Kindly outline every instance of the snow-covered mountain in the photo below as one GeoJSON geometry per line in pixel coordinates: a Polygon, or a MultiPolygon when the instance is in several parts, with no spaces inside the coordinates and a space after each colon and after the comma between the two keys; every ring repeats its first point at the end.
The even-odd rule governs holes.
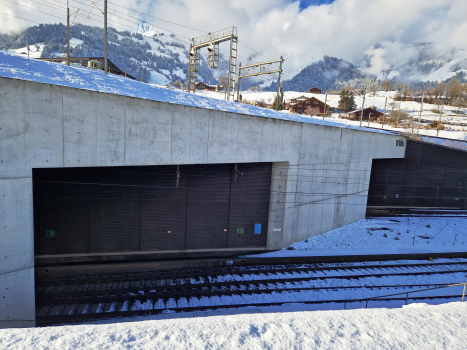
{"type": "Polygon", "coordinates": [[[462,80],[467,72],[467,51],[460,49],[447,49],[431,43],[427,43],[390,45],[387,43],[381,47],[373,48],[366,53],[367,55],[360,65],[363,71],[377,74],[380,79],[391,79],[416,82],[421,81],[425,82],[430,81],[442,81],[456,76],[462,80]],[[397,49],[393,48],[397,45],[397,49]]]}
{"type": "MultiPolygon", "coordinates": [[[[294,91],[305,92],[310,88],[317,87],[325,91],[330,89],[339,88],[337,82],[342,81],[347,81],[365,76],[358,67],[351,63],[334,57],[325,56],[322,60],[312,63],[304,68],[290,80],[282,81],[283,91],[294,91]]],[[[261,85],[264,91],[275,91],[277,88],[277,81],[269,82],[261,85]]]]}
{"type": "MultiPolygon", "coordinates": [[[[187,78],[189,42],[186,38],[171,34],[164,33],[158,30],[148,23],[141,23],[133,30],[132,34],[142,41],[151,45],[151,51],[154,55],[165,57],[169,59],[179,60],[186,67],[180,68],[176,71],[156,70],[151,71],[151,80],[159,84],[163,84],[177,80],[185,81],[187,78]]],[[[228,57],[222,52],[220,52],[219,59],[219,67],[216,69],[210,69],[207,64],[208,58],[208,53],[207,49],[203,49],[199,52],[201,57],[199,70],[196,81],[203,81],[209,84],[216,84],[221,76],[227,76],[228,68],[228,57]]]]}
{"type": "MultiPolygon", "coordinates": [[[[131,32],[127,31],[119,31],[111,27],[108,28],[108,58],[122,70],[149,83],[154,83],[162,85],[180,80],[184,83],[187,79],[189,43],[187,39],[176,35],[162,32],[143,22],[131,32]]],[[[27,54],[27,46],[31,47],[29,53],[34,52],[33,57],[49,57],[53,54],[56,57],[64,56],[66,52],[66,26],[59,24],[41,24],[16,33],[0,34],[0,48],[27,54]]],[[[79,43],[71,47],[71,57],[103,56],[103,28],[95,27],[78,24],[71,28],[72,43],[79,43]]],[[[200,68],[197,74],[197,80],[216,85],[220,76],[226,75],[228,63],[221,52],[218,70],[209,69],[207,63],[207,50],[202,50],[200,68]]]]}
{"type": "MultiPolygon", "coordinates": [[[[440,81],[456,76],[463,80],[467,72],[467,50],[446,50],[429,43],[417,44],[403,44],[385,43],[384,45],[376,46],[367,51],[361,61],[351,63],[338,58],[325,56],[320,60],[309,65],[291,79],[283,82],[283,90],[306,91],[311,87],[316,86],[324,90],[338,87],[337,82],[350,80],[374,74],[381,80],[388,79],[416,82],[425,81],[440,81]]],[[[108,58],[122,70],[149,83],[163,84],[172,83],[178,80],[185,82],[187,78],[189,42],[187,38],[163,32],[147,23],[141,23],[132,32],[121,31],[108,27],[108,58]]],[[[41,24],[16,33],[0,34],[0,48],[14,49],[19,53],[27,52],[27,44],[30,48],[30,55],[45,57],[64,55],[66,51],[66,27],[61,24],[41,24]]],[[[79,24],[71,27],[72,46],[71,55],[75,57],[92,56],[103,56],[103,29],[79,24]]],[[[228,71],[228,48],[221,45],[219,65],[218,69],[210,69],[207,64],[207,49],[201,50],[201,62],[196,81],[203,81],[209,84],[217,84],[220,76],[226,76],[228,71]]],[[[267,76],[243,79],[242,88],[246,90],[249,86],[259,84],[265,91],[276,91],[278,78],[267,76]]],[[[248,60],[242,58],[242,65],[262,60],[258,57],[251,56],[248,60]]]]}

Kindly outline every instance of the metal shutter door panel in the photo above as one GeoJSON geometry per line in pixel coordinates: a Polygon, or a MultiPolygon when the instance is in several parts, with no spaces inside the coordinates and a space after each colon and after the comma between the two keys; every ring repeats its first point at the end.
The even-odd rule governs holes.
{"type": "Polygon", "coordinates": [[[266,247],[268,221],[272,163],[251,163],[249,164],[237,164],[237,170],[244,175],[237,174],[235,182],[235,171],[231,181],[231,194],[229,220],[228,248],[239,247],[266,247]],[[255,235],[254,231],[255,224],[261,224],[261,235],[255,235]],[[236,233],[239,228],[244,230],[243,234],[236,233]]]}
{"type": "Polygon", "coordinates": [[[230,187],[231,165],[227,164],[211,165],[195,165],[189,166],[188,179],[187,225],[186,232],[186,249],[192,249],[227,248],[227,232],[228,226],[230,187]]]}
{"type": "Polygon", "coordinates": [[[142,175],[141,230],[141,250],[178,250],[185,249],[187,186],[187,166],[179,166],[180,174],[177,188],[177,170],[176,166],[165,166],[156,168],[150,173],[142,175]]]}

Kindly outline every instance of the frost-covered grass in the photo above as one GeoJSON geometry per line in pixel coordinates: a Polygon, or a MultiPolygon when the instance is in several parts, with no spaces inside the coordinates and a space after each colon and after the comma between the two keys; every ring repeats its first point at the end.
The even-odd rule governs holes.
{"type": "Polygon", "coordinates": [[[83,349],[277,349],[464,349],[467,342],[467,303],[456,302],[448,304],[433,306],[422,304],[414,304],[398,309],[381,309],[278,313],[274,308],[262,309],[262,313],[208,317],[199,317],[210,314],[196,313],[198,317],[186,318],[190,315],[168,315],[145,321],[41,328],[31,329],[0,329],[0,349],[58,349],[62,350],[83,349]]]}

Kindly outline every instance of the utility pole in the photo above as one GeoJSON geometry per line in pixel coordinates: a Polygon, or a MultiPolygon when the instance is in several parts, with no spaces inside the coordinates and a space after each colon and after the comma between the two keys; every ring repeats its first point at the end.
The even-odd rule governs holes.
{"type": "Polygon", "coordinates": [[[422,97],[421,106],[419,112],[418,128],[417,133],[419,136],[420,132],[421,116],[422,111],[423,109],[424,95],[424,91],[422,91],[422,97]]]}
{"type": "Polygon", "coordinates": [[[69,4],[67,0],[67,56],[66,63],[67,61],[67,66],[70,66],[70,17],[69,4]]]}
{"type": "Polygon", "coordinates": [[[283,57],[281,56],[280,58],[279,73],[277,85],[277,90],[276,105],[276,109],[278,112],[279,108],[279,103],[280,85],[280,80],[281,76],[282,68],[283,57]]]}
{"type": "Polygon", "coordinates": [[[27,47],[28,57],[29,59],[29,53],[30,51],[28,39],[27,37],[27,47]]]}
{"type": "Polygon", "coordinates": [[[385,103],[383,116],[382,125],[382,130],[384,127],[384,121],[386,113],[387,97],[385,99],[385,103]]]}
{"type": "Polygon", "coordinates": [[[400,102],[399,104],[398,115],[397,119],[397,123],[399,123],[400,118],[401,104],[400,102]]]}
{"type": "Polygon", "coordinates": [[[106,75],[108,70],[107,53],[107,0],[104,0],[104,69],[106,75]]]}
{"type": "Polygon", "coordinates": [[[325,94],[324,108],[323,121],[325,118],[326,112],[326,108],[327,104],[326,106],[327,100],[327,91],[325,94]]]}
{"type": "Polygon", "coordinates": [[[437,138],[439,134],[439,131],[441,123],[441,116],[443,112],[442,112],[444,108],[444,105],[442,105],[439,115],[439,119],[437,127],[437,138]]]}
{"type": "MultiPolygon", "coordinates": [[[[240,100],[241,84],[241,80],[242,79],[238,78],[237,89],[237,102],[241,101],[240,100]]],[[[241,63],[239,63],[239,72],[240,74],[241,67],[241,63]]]]}
{"type": "Polygon", "coordinates": [[[362,127],[362,123],[363,113],[365,101],[366,93],[366,88],[364,88],[363,93],[363,100],[361,112],[360,119],[360,127],[362,127]]]}

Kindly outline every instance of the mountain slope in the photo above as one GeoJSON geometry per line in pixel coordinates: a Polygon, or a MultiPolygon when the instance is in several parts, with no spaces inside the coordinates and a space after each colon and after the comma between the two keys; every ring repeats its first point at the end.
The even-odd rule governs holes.
{"type": "MultiPolygon", "coordinates": [[[[347,81],[365,76],[358,67],[346,61],[333,57],[325,56],[322,60],[312,63],[306,67],[299,73],[291,79],[283,82],[283,91],[298,91],[305,92],[312,87],[317,87],[325,91],[331,89],[338,88],[337,82],[342,81],[347,81]]],[[[264,90],[268,91],[274,91],[277,86],[277,82],[264,90]]]]}
{"type": "MultiPolygon", "coordinates": [[[[108,28],[108,58],[122,70],[148,83],[166,84],[178,80],[185,81],[188,68],[188,53],[189,45],[185,40],[173,34],[169,35],[154,31],[151,26],[141,24],[134,32],[125,31],[121,32],[111,27],[108,28]]],[[[0,48],[13,49],[25,48],[29,44],[30,50],[35,51],[37,47],[41,52],[40,57],[60,56],[65,57],[66,49],[66,26],[59,24],[41,24],[16,33],[0,34],[0,48]]],[[[78,24],[71,28],[70,35],[79,45],[71,45],[71,57],[98,56],[103,56],[103,28],[78,24]]],[[[227,62],[220,56],[220,67],[217,71],[207,68],[207,51],[201,58],[200,70],[197,74],[197,81],[203,81],[213,84],[217,83],[219,76],[225,75],[227,71],[227,62]]]]}

